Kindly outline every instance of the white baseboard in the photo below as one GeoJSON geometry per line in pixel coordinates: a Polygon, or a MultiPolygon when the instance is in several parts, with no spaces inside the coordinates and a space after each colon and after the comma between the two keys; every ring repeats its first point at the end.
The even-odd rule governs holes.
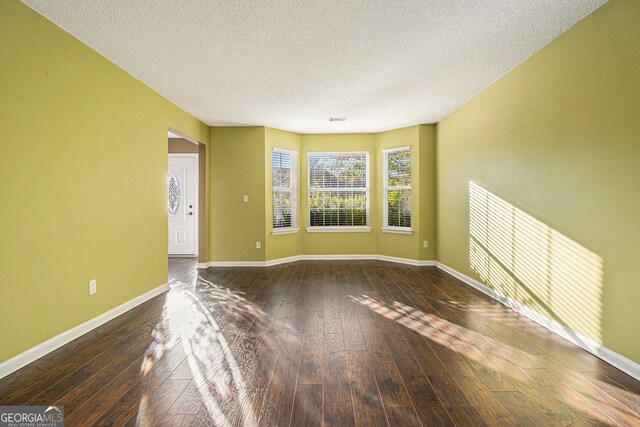
{"type": "Polygon", "coordinates": [[[381,255],[377,255],[375,259],[379,260],[384,261],[399,263],[417,266],[435,266],[437,261],[431,260],[418,260],[403,258],[389,256],[381,255]]]}
{"type": "Polygon", "coordinates": [[[529,308],[512,298],[502,294],[444,264],[436,261],[436,267],[448,273],[492,298],[500,302],[571,342],[599,358],[640,381],[640,364],[633,361],[619,354],[583,335],[529,308]]]}
{"type": "Polygon", "coordinates": [[[148,300],[168,290],[170,285],[166,283],[126,302],[100,315],[51,338],[5,361],[0,364],[0,379],[27,365],[92,330],[126,312],[148,300]]]}
{"type": "Polygon", "coordinates": [[[207,267],[265,267],[265,261],[214,261],[212,262],[206,262],[207,267]]]}
{"type": "Polygon", "coordinates": [[[282,258],[271,260],[265,261],[264,266],[272,266],[282,264],[299,261],[303,259],[302,256],[297,255],[299,256],[293,256],[282,258]]]}
{"type": "Polygon", "coordinates": [[[197,268],[220,267],[265,267],[305,260],[311,261],[326,260],[378,260],[405,264],[417,266],[435,266],[437,261],[431,260],[419,260],[381,255],[373,254],[343,254],[339,255],[300,255],[288,257],[265,261],[215,261],[204,263],[199,263],[197,268]]]}

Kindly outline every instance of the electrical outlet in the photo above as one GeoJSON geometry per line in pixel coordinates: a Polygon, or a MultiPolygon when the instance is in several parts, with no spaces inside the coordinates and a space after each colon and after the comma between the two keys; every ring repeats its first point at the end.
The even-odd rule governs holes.
{"type": "Polygon", "coordinates": [[[89,281],[89,295],[92,295],[96,293],[97,291],[97,280],[95,279],[89,281]]]}
{"type": "Polygon", "coordinates": [[[261,242],[257,241],[256,244],[256,249],[260,249],[261,247],[261,242]]]}
{"type": "Polygon", "coordinates": [[[430,243],[426,240],[424,240],[423,243],[423,248],[428,248],[429,244],[430,243]]]}
{"type": "Polygon", "coordinates": [[[247,203],[249,199],[248,195],[243,195],[243,202],[247,203]]]}

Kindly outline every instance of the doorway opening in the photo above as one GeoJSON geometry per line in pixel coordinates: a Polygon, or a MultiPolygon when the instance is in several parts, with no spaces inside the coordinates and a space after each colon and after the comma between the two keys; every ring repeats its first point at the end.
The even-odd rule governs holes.
{"type": "Polygon", "coordinates": [[[168,240],[169,280],[174,279],[176,275],[184,276],[187,271],[195,271],[197,267],[206,263],[205,252],[205,238],[206,146],[176,131],[169,129],[168,134],[167,202],[168,224],[168,240]]]}

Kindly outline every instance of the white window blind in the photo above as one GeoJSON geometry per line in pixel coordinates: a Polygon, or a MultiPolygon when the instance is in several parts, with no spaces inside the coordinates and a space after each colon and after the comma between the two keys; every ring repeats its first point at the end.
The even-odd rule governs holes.
{"type": "Polygon", "coordinates": [[[369,157],[367,152],[348,152],[332,153],[308,153],[309,227],[366,227],[369,223],[368,207],[369,203],[369,170],[368,165],[369,157]]]}
{"type": "Polygon", "coordinates": [[[395,227],[407,229],[411,228],[411,152],[410,147],[403,147],[383,151],[383,227],[395,227]]]}
{"type": "Polygon", "coordinates": [[[297,227],[297,184],[296,180],[297,174],[297,153],[293,151],[278,149],[273,149],[272,154],[272,172],[273,194],[273,229],[276,230],[292,229],[297,227]]]}

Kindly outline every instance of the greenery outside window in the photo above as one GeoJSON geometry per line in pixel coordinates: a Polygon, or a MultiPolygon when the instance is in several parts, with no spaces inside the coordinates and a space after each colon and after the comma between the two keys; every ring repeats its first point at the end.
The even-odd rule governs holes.
{"type": "Polygon", "coordinates": [[[272,175],[273,197],[273,221],[272,219],[273,234],[281,234],[294,233],[298,231],[297,224],[297,153],[293,151],[276,148],[272,150],[272,175]]]}
{"type": "Polygon", "coordinates": [[[410,147],[401,147],[383,151],[383,224],[382,231],[408,234],[412,234],[411,223],[411,151],[410,147]]]}
{"type": "Polygon", "coordinates": [[[365,152],[321,152],[308,154],[308,186],[309,226],[306,230],[310,232],[321,231],[336,231],[365,232],[370,231],[369,222],[369,154],[365,152]]]}

